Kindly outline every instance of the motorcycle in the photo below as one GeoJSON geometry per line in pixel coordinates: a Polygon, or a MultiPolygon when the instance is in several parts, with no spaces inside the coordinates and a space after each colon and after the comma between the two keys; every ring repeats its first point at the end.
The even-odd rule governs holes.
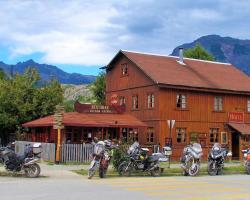
{"type": "Polygon", "coordinates": [[[184,148],[183,152],[183,156],[181,158],[181,167],[183,170],[183,174],[187,176],[188,175],[192,176],[196,176],[199,173],[200,167],[201,156],[203,155],[201,145],[197,143],[193,143],[193,144],[188,145],[184,148]]]}
{"type": "Polygon", "coordinates": [[[107,171],[109,164],[110,161],[112,157],[112,148],[111,141],[105,140],[106,141],[101,141],[97,142],[94,146],[93,160],[91,162],[88,172],[88,179],[90,179],[94,176],[95,172],[99,169],[99,176],[100,178],[104,178],[107,172],[107,171]]]}
{"type": "Polygon", "coordinates": [[[217,175],[221,175],[224,167],[224,161],[227,156],[232,156],[232,153],[230,152],[226,149],[221,147],[222,146],[218,143],[215,143],[212,148],[209,155],[208,160],[208,164],[207,171],[208,169],[208,174],[212,176],[217,175]]]}
{"type": "Polygon", "coordinates": [[[39,148],[41,150],[40,143],[35,143],[32,148],[30,144],[25,146],[25,150],[23,155],[20,155],[16,154],[14,150],[10,147],[4,147],[0,148],[0,158],[2,161],[6,170],[14,173],[22,171],[24,171],[26,176],[32,178],[38,177],[41,171],[40,167],[37,163],[40,159],[39,157],[41,153],[41,151],[36,152],[39,148]],[[33,151],[33,149],[36,149],[36,151],[33,151]]]}
{"type": "Polygon", "coordinates": [[[131,175],[131,174],[133,170],[146,172],[150,173],[151,176],[158,176],[160,173],[159,160],[159,156],[157,155],[147,156],[147,154],[149,150],[148,148],[141,148],[138,142],[133,143],[127,152],[127,156],[126,156],[124,161],[118,166],[118,173],[121,175],[127,175],[127,176],[131,175]]]}
{"type": "Polygon", "coordinates": [[[244,164],[247,172],[250,176],[250,148],[243,150],[242,151],[244,159],[244,164]]]}

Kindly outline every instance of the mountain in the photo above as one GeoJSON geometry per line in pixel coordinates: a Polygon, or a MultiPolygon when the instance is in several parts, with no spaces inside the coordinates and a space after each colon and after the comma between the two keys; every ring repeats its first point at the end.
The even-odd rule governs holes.
{"type": "Polygon", "coordinates": [[[250,75],[250,40],[242,40],[234,38],[228,37],[222,37],[218,35],[208,35],[199,38],[196,40],[190,43],[183,44],[179,46],[174,49],[171,55],[173,55],[178,56],[179,48],[180,47],[184,48],[184,50],[189,48],[193,48],[196,44],[196,43],[200,43],[207,51],[215,57],[216,61],[223,62],[228,62],[232,64],[242,71],[249,75],[250,75]]]}
{"type": "Polygon", "coordinates": [[[2,68],[7,74],[11,74],[11,70],[13,74],[18,73],[23,73],[27,67],[32,67],[37,69],[41,77],[42,81],[46,81],[51,79],[52,78],[56,78],[60,83],[65,84],[73,84],[77,85],[82,84],[88,84],[93,82],[96,78],[95,76],[89,75],[84,75],[76,73],[67,73],[55,66],[46,64],[39,64],[32,60],[29,60],[24,62],[20,62],[15,65],[9,65],[2,62],[0,62],[0,68],[2,68]]]}

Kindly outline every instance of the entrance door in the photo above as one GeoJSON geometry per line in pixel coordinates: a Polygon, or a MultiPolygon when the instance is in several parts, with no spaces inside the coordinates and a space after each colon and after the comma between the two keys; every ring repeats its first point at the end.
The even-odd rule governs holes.
{"type": "Polygon", "coordinates": [[[236,132],[232,132],[232,159],[237,160],[239,160],[239,137],[240,133],[235,131],[236,132]]]}

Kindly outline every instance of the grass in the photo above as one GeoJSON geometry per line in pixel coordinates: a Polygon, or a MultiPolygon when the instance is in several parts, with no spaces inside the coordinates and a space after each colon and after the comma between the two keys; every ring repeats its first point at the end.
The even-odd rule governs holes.
{"type": "MultiPolygon", "coordinates": [[[[238,165],[240,166],[236,166],[224,167],[223,172],[224,175],[235,174],[246,174],[246,171],[244,166],[242,165],[238,165]]],[[[167,168],[163,170],[165,171],[160,175],[163,176],[182,176],[182,169],[180,168],[167,168]]],[[[109,169],[107,173],[107,177],[119,177],[119,174],[113,169],[109,169]]],[[[88,170],[83,169],[81,170],[74,170],[72,171],[76,173],[85,176],[87,176],[88,172],[88,170]]],[[[150,176],[146,173],[140,172],[134,172],[130,175],[135,177],[140,176],[150,176]]],[[[201,167],[199,175],[208,175],[207,171],[207,167],[201,167]]],[[[98,173],[96,173],[95,176],[98,176],[98,173]]]]}

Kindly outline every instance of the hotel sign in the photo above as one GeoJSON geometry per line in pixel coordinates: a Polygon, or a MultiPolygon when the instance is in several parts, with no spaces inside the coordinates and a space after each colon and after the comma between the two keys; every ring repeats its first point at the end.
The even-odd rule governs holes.
{"type": "Polygon", "coordinates": [[[231,122],[244,122],[244,112],[228,112],[228,121],[231,122]]]}

